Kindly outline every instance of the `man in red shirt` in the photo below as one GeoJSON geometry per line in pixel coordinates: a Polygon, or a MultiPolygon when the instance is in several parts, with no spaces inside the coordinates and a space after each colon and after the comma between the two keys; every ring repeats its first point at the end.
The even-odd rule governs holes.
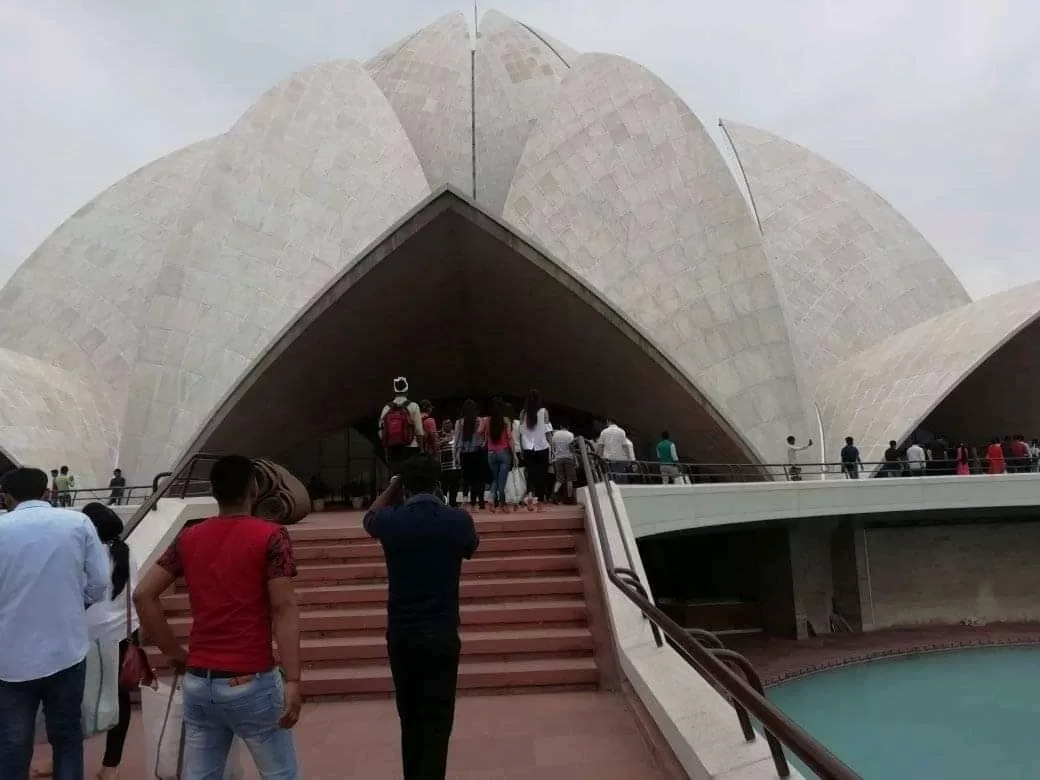
{"type": "Polygon", "coordinates": [[[183,674],[185,736],[182,780],[201,780],[221,776],[234,736],[244,740],[263,780],[298,780],[299,775],[291,729],[297,722],[301,708],[298,609],[291,579],[297,573],[290,539],[284,527],[250,515],[258,489],[251,460],[241,456],[228,456],[214,463],[210,479],[219,514],[184,530],[139,584],[134,597],[143,630],[183,674]],[[193,618],[187,653],[176,638],[163,612],[159,597],[180,577],[185,579],[193,618]],[[272,647],[272,635],[278,646],[282,670],[276,667],[272,647]]]}

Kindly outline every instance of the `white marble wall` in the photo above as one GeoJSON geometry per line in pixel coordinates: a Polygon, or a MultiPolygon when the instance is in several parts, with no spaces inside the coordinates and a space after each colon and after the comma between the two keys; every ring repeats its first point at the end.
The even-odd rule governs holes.
{"type": "Polygon", "coordinates": [[[103,389],[72,373],[31,357],[0,348],[0,444],[6,455],[19,464],[50,470],[67,464],[76,477],[78,486],[85,488],[107,485],[111,469],[117,465],[118,438],[113,422],[116,414],[103,389]]]}
{"type": "Polygon", "coordinates": [[[768,133],[734,122],[725,122],[725,128],[745,174],[761,225],[764,243],[775,264],[778,280],[784,292],[798,354],[806,372],[806,386],[812,387],[820,372],[860,351],[929,318],[969,302],[969,298],[954,274],[921,234],[881,196],[843,170],[805,148],[768,133]]]}
{"type": "Polygon", "coordinates": [[[807,416],[773,276],[746,204],[717,149],[692,111],[662,82],[639,65],[619,57],[597,54],[580,56],[565,79],[556,100],[531,133],[505,206],[504,218],[546,246],[550,253],[598,290],[667,354],[747,440],[765,461],[781,459],[786,435],[805,436],[807,416]]]}
{"type": "Polygon", "coordinates": [[[519,23],[493,11],[482,16],[475,60],[475,109],[476,125],[477,201],[494,215],[501,214],[522,153],[536,120],[551,108],[563,78],[570,69],[566,61],[534,33],[519,23]]]}
{"type": "Polygon", "coordinates": [[[150,299],[150,313],[127,404],[121,458],[128,473],[139,479],[169,467],[248,366],[319,290],[357,257],[361,250],[430,191],[419,161],[387,100],[358,62],[331,62],[300,72],[267,94],[221,140],[211,171],[203,178],[197,200],[166,249],[165,260],[150,299]]]}
{"type": "MultiPolygon", "coordinates": [[[[817,386],[817,398],[828,442],[828,452],[838,453],[846,435],[855,437],[864,461],[880,461],[889,440],[902,441],[913,432],[931,411],[984,360],[1015,334],[1040,317],[1040,281],[979,300],[922,323],[854,356],[823,373],[817,386]]],[[[1023,403],[1036,402],[1022,398],[1023,403]]]]}
{"type": "Polygon", "coordinates": [[[448,183],[466,194],[473,194],[472,109],[472,81],[471,42],[468,22],[460,12],[444,17],[366,63],[366,68],[395,111],[421,163],[431,189],[435,190],[448,183]]]}

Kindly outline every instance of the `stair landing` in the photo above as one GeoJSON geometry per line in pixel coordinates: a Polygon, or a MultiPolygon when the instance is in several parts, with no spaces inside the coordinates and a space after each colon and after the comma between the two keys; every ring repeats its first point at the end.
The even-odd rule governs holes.
{"type": "MultiPolygon", "coordinates": [[[[595,691],[517,695],[464,696],[459,698],[449,758],[448,777],[452,780],[667,780],[675,776],[664,769],[621,694],[595,691]]],[[[306,704],[295,732],[302,777],[308,780],[400,780],[399,727],[393,703],[386,699],[322,703],[306,704]]],[[[138,711],[134,713],[120,774],[125,778],[149,778],[143,760],[143,735],[138,711]]],[[[105,740],[94,738],[87,747],[87,777],[98,770],[105,740]]],[[[258,777],[250,765],[245,776],[250,780],[258,777]]]]}

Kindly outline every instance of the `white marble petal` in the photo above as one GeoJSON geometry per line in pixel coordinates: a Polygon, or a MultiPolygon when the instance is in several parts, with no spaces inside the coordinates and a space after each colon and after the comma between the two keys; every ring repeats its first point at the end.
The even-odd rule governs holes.
{"type": "Polygon", "coordinates": [[[639,65],[617,56],[597,54],[578,57],[554,102],[531,133],[504,209],[504,218],[545,245],[553,255],[597,289],[636,325],[645,331],[746,439],[764,460],[780,459],[785,436],[808,434],[805,408],[773,275],[744,199],[718,151],[694,114],[666,85],[639,65]]]}
{"type": "Polygon", "coordinates": [[[535,121],[550,108],[569,66],[545,41],[527,27],[496,12],[488,12],[482,17],[475,57],[475,107],[476,127],[477,201],[494,215],[501,214],[517,165],[535,121]]]}
{"type": "Polygon", "coordinates": [[[150,313],[126,408],[121,459],[127,472],[141,479],[169,467],[235,381],[295,314],[370,242],[430,192],[419,161],[392,108],[359,62],[329,62],[297,74],[260,99],[222,140],[211,171],[203,180],[189,218],[181,220],[176,238],[167,245],[165,260],[150,300],[150,313]]]}
{"type": "Polygon", "coordinates": [[[898,334],[834,366],[820,376],[817,398],[828,442],[828,452],[839,452],[844,436],[852,436],[857,440],[864,462],[880,461],[889,440],[904,441],[945,398],[977,368],[1015,335],[1040,317],[1040,281],[981,299],[928,320],[898,334]]]}
{"type": "Polygon", "coordinates": [[[925,238],[881,196],[843,170],[805,148],[764,131],[728,121],[723,124],[744,172],[760,222],[765,246],[773,260],[787,303],[795,343],[810,384],[821,371],[888,337],[971,300],[955,276],[925,238]]]}
{"type": "Polygon", "coordinates": [[[8,457],[20,465],[38,467],[47,471],[67,464],[77,479],[77,486],[85,488],[107,485],[111,469],[117,466],[118,435],[113,423],[114,411],[104,392],[97,386],[71,372],[23,354],[0,348],[0,447],[8,457]]]}
{"type": "Polygon", "coordinates": [[[366,68],[395,111],[421,162],[430,186],[434,191],[447,183],[468,194],[473,194],[472,69],[469,25],[461,12],[446,16],[377,56],[366,64],[366,68]]]}

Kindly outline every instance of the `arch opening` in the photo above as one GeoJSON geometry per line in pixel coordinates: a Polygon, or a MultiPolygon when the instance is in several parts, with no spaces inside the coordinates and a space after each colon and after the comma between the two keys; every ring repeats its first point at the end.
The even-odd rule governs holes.
{"type": "Polygon", "coordinates": [[[531,387],[538,387],[548,405],[568,409],[584,424],[611,417],[628,430],[640,457],[648,457],[650,444],[664,428],[677,440],[681,455],[703,462],[753,463],[749,448],[702,396],[643,336],[578,280],[470,202],[449,191],[432,198],[381,241],[314,300],[255,365],[206,424],[190,451],[231,452],[280,458],[372,418],[390,398],[393,377],[408,376],[413,400],[436,399],[447,412],[465,398],[520,397],[531,387]]]}

